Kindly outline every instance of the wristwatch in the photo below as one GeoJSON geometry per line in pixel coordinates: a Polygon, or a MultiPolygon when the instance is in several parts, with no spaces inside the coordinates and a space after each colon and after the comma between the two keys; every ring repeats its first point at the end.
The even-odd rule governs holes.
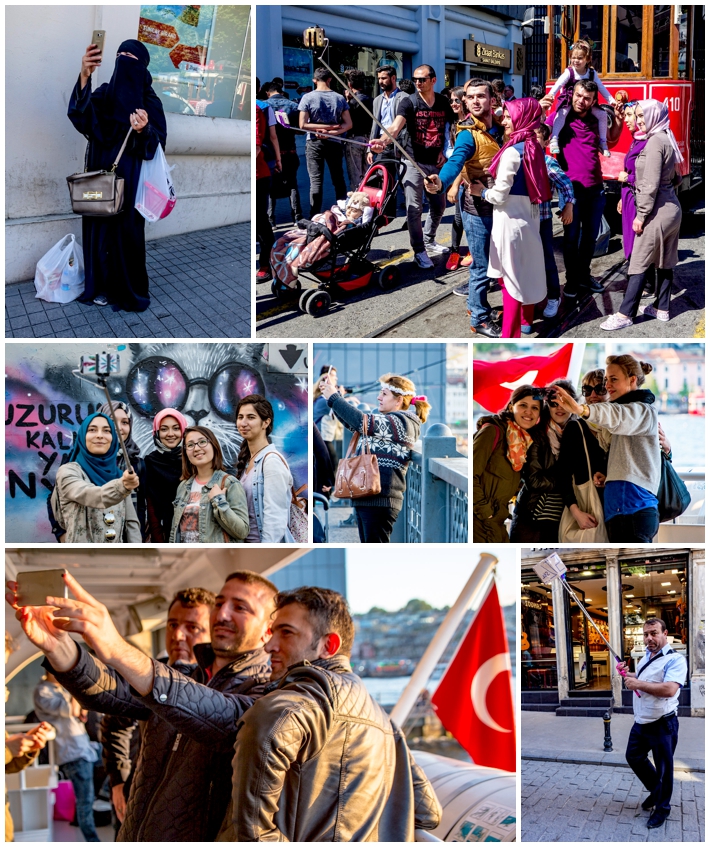
{"type": "Polygon", "coordinates": [[[589,405],[585,404],[582,404],[582,409],[581,418],[584,419],[588,419],[589,417],[590,409],[589,405]]]}

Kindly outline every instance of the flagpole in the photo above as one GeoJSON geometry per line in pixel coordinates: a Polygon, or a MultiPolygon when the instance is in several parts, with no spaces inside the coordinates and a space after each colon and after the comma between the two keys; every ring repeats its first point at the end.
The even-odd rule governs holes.
{"type": "Polygon", "coordinates": [[[571,356],[568,368],[567,378],[575,387],[579,384],[586,345],[586,342],[574,342],[571,356]]]}
{"type": "Polygon", "coordinates": [[[389,716],[395,724],[401,727],[407,718],[454,634],[474,598],[478,599],[483,588],[487,587],[489,577],[498,559],[491,554],[482,552],[478,563],[461,593],[447,614],[426,650],[398,701],[389,716]]]}

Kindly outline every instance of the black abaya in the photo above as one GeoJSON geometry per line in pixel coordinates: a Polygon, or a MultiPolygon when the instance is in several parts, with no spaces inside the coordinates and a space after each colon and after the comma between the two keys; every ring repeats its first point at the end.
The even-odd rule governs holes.
{"type": "Polygon", "coordinates": [[[80,89],[81,79],[77,81],[69,103],[68,116],[75,128],[89,140],[87,166],[89,171],[111,168],[130,126],[129,114],[143,108],[148,114],[149,123],[140,133],[132,132],[116,172],[125,180],[125,197],[122,211],[114,217],[83,217],[82,228],[86,284],[80,302],[92,302],[98,295],[104,295],[115,310],[144,311],[150,305],[149,284],[145,260],[145,220],[134,207],[142,161],[153,159],[159,144],[166,146],[166,123],[162,104],[151,86],[152,78],[147,70],[148,52],[139,42],[127,42],[119,48],[138,53],[140,60],[118,55],[112,80],[92,92],[90,78],[84,89],[80,89]]]}

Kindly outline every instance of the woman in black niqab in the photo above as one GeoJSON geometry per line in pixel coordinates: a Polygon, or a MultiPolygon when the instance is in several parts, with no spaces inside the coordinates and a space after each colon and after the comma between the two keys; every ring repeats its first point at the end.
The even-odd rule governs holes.
{"type": "Polygon", "coordinates": [[[90,45],[82,63],[82,70],[71,96],[67,115],[75,128],[88,139],[86,170],[110,170],[130,127],[134,128],[117,168],[117,174],[124,179],[125,194],[123,208],[119,214],[111,217],[83,217],[82,228],[86,284],[80,302],[112,305],[114,310],[143,311],[150,305],[149,284],[145,260],[145,220],[134,207],[142,161],[153,159],[159,145],[166,146],[166,122],[162,104],[152,87],[152,78],[148,70],[150,58],[147,48],[138,40],[123,41],[119,48],[111,80],[92,92],[91,73],[100,63],[100,54],[90,45]]]}

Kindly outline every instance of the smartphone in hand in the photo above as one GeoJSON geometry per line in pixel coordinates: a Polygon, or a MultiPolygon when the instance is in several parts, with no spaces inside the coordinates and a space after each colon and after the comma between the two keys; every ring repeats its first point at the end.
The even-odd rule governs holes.
{"type": "Polygon", "coordinates": [[[99,49],[103,55],[106,30],[94,30],[92,34],[91,44],[99,48],[99,49]]]}
{"type": "Polygon", "coordinates": [[[46,596],[61,597],[68,597],[68,590],[63,576],[67,573],[66,569],[44,570],[18,573],[16,578],[17,586],[17,606],[46,606],[46,596]]]}

